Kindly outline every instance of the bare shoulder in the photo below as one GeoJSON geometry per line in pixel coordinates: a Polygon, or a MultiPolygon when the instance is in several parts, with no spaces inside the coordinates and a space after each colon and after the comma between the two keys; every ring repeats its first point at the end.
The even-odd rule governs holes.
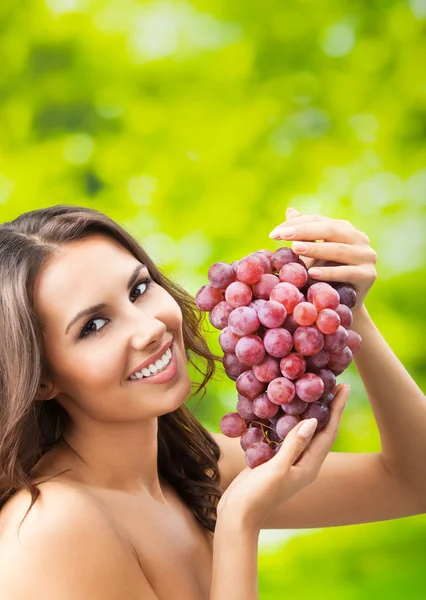
{"type": "Polygon", "coordinates": [[[151,600],[157,598],[130,551],[119,537],[107,515],[87,493],[77,487],[57,482],[47,482],[38,486],[42,493],[24,519],[31,502],[31,495],[25,490],[21,490],[8,502],[0,513],[0,579],[2,583],[2,600],[16,600],[42,597],[46,600],[79,598],[83,600],[92,599],[117,600],[124,597],[133,600],[144,598],[151,600]]]}

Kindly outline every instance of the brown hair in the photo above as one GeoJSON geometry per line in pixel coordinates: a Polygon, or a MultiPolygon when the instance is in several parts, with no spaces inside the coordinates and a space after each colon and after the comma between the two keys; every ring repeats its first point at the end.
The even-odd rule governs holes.
{"type": "MultiPolygon", "coordinates": [[[[105,214],[89,208],[66,205],[58,205],[24,213],[13,220],[0,225],[0,501],[0,507],[22,487],[30,491],[32,500],[24,519],[41,493],[31,479],[32,469],[41,457],[61,440],[68,415],[56,400],[36,401],[40,391],[41,378],[46,369],[41,321],[34,309],[34,288],[37,275],[62,245],[99,233],[111,236],[148,267],[151,277],[169,293],[179,305],[183,316],[183,338],[189,361],[204,377],[193,395],[203,390],[215,373],[215,362],[219,357],[211,353],[203,335],[203,316],[190,294],[167,278],[155,265],[137,241],[124,229],[105,214]],[[195,356],[207,362],[205,372],[200,369],[194,361],[195,356]]],[[[220,449],[216,442],[184,404],[172,412],[158,417],[158,471],[174,488],[200,523],[210,532],[214,532],[216,520],[216,508],[222,492],[218,464],[220,449]]]]}

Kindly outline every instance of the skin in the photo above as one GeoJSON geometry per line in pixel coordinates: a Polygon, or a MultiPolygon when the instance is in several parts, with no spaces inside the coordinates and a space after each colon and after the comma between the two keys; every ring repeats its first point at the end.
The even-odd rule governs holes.
{"type": "MultiPolygon", "coordinates": [[[[93,486],[147,495],[159,503],[165,503],[164,489],[157,470],[157,438],[158,416],[171,412],[181,406],[190,393],[190,383],[182,331],[182,315],[180,307],[169,293],[154,281],[148,289],[144,283],[127,291],[127,281],[139,261],[117,242],[101,234],[67,244],[37,277],[35,292],[35,308],[44,325],[45,356],[49,377],[43,378],[42,401],[55,397],[71,418],[71,422],[64,434],[65,441],[84,459],[85,465],[65,444],[53,450],[61,467],[71,467],[76,478],[93,486]],[[171,381],[157,384],[127,380],[130,373],[174,337],[177,357],[177,374],[171,381]],[[93,316],[82,317],[65,336],[66,326],[80,310],[104,301],[108,307],[93,316]],[[90,321],[89,330],[98,329],[97,334],[78,340],[81,329],[90,321]]],[[[149,277],[149,271],[144,267],[138,278],[149,277]]]]}

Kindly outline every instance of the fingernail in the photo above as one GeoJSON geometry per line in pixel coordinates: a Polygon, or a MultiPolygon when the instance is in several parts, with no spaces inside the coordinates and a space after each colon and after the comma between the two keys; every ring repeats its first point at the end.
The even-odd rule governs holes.
{"type": "Polygon", "coordinates": [[[312,268],[308,270],[308,274],[314,277],[321,276],[322,272],[320,269],[316,268],[312,268]]]}
{"type": "Polygon", "coordinates": [[[309,419],[304,423],[302,425],[298,431],[298,433],[301,437],[305,438],[309,438],[314,432],[317,426],[318,422],[318,420],[314,418],[310,419],[309,419]]]}
{"type": "Polygon", "coordinates": [[[291,227],[280,227],[273,229],[269,235],[269,236],[274,238],[277,239],[277,236],[283,238],[292,237],[296,232],[295,228],[291,227]]]}
{"type": "Polygon", "coordinates": [[[306,243],[298,242],[294,242],[292,245],[292,249],[296,251],[302,252],[307,251],[309,247],[306,243]]]}
{"type": "Polygon", "coordinates": [[[288,207],[286,210],[286,215],[293,212],[299,214],[297,210],[291,207],[288,207]]]}

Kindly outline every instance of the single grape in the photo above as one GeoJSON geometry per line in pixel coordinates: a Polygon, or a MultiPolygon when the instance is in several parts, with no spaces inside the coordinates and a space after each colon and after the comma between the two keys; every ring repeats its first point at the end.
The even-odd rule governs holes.
{"type": "Polygon", "coordinates": [[[243,306],[232,310],[228,318],[228,323],[232,332],[240,336],[244,336],[254,334],[260,325],[259,319],[255,310],[247,306],[243,306]]]}
{"type": "Polygon", "coordinates": [[[324,388],[323,395],[324,396],[330,393],[334,392],[336,385],[336,377],[330,369],[321,369],[316,373],[322,380],[324,384],[324,388]]]}
{"type": "Polygon", "coordinates": [[[328,283],[324,282],[314,282],[309,288],[307,291],[307,301],[312,303],[314,294],[320,289],[323,288],[327,289],[327,287],[330,287],[328,283]]]}
{"type": "Polygon", "coordinates": [[[350,308],[353,308],[356,304],[357,296],[356,292],[353,287],[347,284],[340,284],[336,286],[336,290],[338,293],[340,299],[340,303],[345,305],[350,308]]]}
{"type": "MultiPolygon", "coordinates": [[[[256,251],[263,254],[271,261],[273,253],[273,252],[267,249],[262,249],[258,251],[256,251]]],[[[272,267],[272,262],[271,265],[272,267]]]]}
{"type": "Polygon", "coordinates": [[[279,283],[279,279],[277,276],[270,273],[265,273],[267,274],[262,275],[259,281],[253,284],[252,287],[253,293],[255,298],[269,300],[270,294],[273,288],[279,283]]]}
{"type": "Polygon", "coordinates": [[[332,402],[335,396],[333,393],[329,393],[329,394],[324,395],[320,398],[320,402],[327,406],[332,402]]]}
{"type": "Polygon", "coordinates": [[[315,418],[319,421],[317,427],[315,431],[319,431],[324,428],[327,424],[330,417],[330,413],[328,407],[324,403],[317,401],[319,402],[314,402],[308,405],[308,407],[302,415],[303,419],[315,418]]]}
{"type": "Polygon", "coordinates": [[[317,375],[312,373],[306,373],[295,381],[295,391],[298,397],[302,400],[306,402],[313,402],[319,399],[323,395],[324,391],[324,383],[322,379],[317,375]]]}
{"type": "Polygon", "coordinates": [[[233,308],[237,308],[243,306],[248,306],[252,300],[252,296],[253,296],[251,288],[247,284],[237,281],[235,281],[228,286],[225,292],[225,299],[233,308]]]}
{"type": "Polygon", "coordinates": [[[209,314],[209,319],[212,325],[217,329],[221,330],[225,328],[228,324],[228,320],[230,315],[235,309],[231,306],[225,301],[221,301],[215,306],[209,314]]]}
{"type": "Polygon", "coordinates": [[[245,451],[254,443],[263,441],[264,437],[262,430],[258,428],[253,428],[251,427],[242,433],[240,440],[240,444],[243,450],[245,451]]]}
{"type": "Polygon", "coordinates": [[[259,320],[261,324],[268,328],[276,328],[281,326],[284,322],[286,318],[287,314],[285,307],[281,303],[274,301],[266,301],[261,308],[260,307],[257,314],[259,320]]]}
{"type": "Polygon", "coordinates": [[[340,299],[339,295],[336,290],[332,287],[326,283],[327,287],[323,286],[316,288],[314,285],[309,288],[308,294],[311,293],[312,300],[311,301],[319,312],[325,309],[330,309],[335,310],[340,303],[340,299]]]}
{"type": "Polygon", "coordinates": [[[351,326],[353,322],[353,315],[351,309],[347,306],[343,304],[339,304],[337,308],[335,309],[340,318],[341,324],[345,329],[349,329],[351,326]]]}
{"type": "Polygon", "coordinates": [[[265,348],[262,339],[255,335],[249,335],[241,338],[237,343],[235,350],[236,357],[242,364],[252,366],[260,363],[263,359],[265,355],[265,348]]]}
{"type": "Polygon", "coordinates": [[[297,415],[285,415],[279,419],[276,426],[276,431],[279,437],[283,440],[290,432],[302,419],[297,415]]]}
{"type": "Polygon", "coordinates": [[[250,367],[241,363],[238,359],[236,355],[232,353],[225,353],[222,359],[222,362],[224,366],[225,371],[228,376],[235,381],[237,377],[247,370],[251,368],[250,367]]]}
{"type": "Polygon", "coordinates": [[[298,327],[293,335],[293,341],[295,350],[304,356],[311,356],[320,352],[324,345],[324,335],[314,327],[298,327]]]}
{"type": "Polygon", "coordinates": [[[269,330],[264,334],[263,343],[266,351],[269,355],[277,358],[281,358],[289,354],[293,346],[293,337],[285,328],[274,328],[269,330]]]}
{"type": "Polygon", "coordinates": [[[268,419],[277,414],[279,407],[275,403],[271,402],[266,392],[256,397],[253,403],[253,411],[256,416],[263,419],[268,419]]]}
{"type": "Polygon", "coordinates": [[[348,338],[348,334],[347,330],[340,325],[335,333],[324,336],[324,349],[329,352],[333,353],[337,352],[341,350],[346,346],[348,338]]]}
{"type": "Polygon", "coordinates": [[[303,401],[296,395],[290,403],[281,405],[281,408],[283,412],[289,415],[299,415],[305,411],[308,406],[307,402],[303,401]]]}
{"type": "Polygon", "coordinates": [[[248,466],[252,469],[270,460],[274,456],[274,452],[268,444],[264,442],[258,442],[253,444],[246,450],[245,455],[245,461],[248,466]]]}
{"type": "Polygon", "coordinates": [[[270,295],[270,300],[274,300],[283,304],[288,314],[292,313],[296,305],[303,300],[303,294],[299,291],[297,287],[290,283],[286,282],[281,282],[274,287],[270,295]]]}
{"type": "Polygon", "coordinates": [[[210,267],[208,273],[208,278],[212,286],[216,288],[223,289],[227,288],[232,282],[236,281],[236,273],[232,266],[227,263],[223,262],[217,262],[210,267]]]}
{"type": "Polygon", "coordinates": [[[305,356],[306,366],[306,370],[315,372],[327,365],[329,358],[329,354],[330,353],[323,349],[317,353],[311,356],[305,356]]]}
{"type": "Polygon", "coordinates": [[[281,375],[279,360],[278,359],[268,355],[267,354],[260,363],[253,365],[252,369],[255,376],[260,382],[268,383],[281,375]]]}
{"type": "Polygon", "coordinates": [[[267,388],[267,393],[270,400],[272,403],[281,405],[286,404],[292,401],[296,394],[295,387],[294,383],[284,377],[278,377],[270,382],[267,388]]]}
{"type": "Polygon", "coordinates": [[[241,336],[238,336],[232,332],[228,325],[221,332],[219,336],[219,343],[222,350],[227,353],[235,353],[235,347],[241,336]]]}
{"type": "Polygon", "coordinates": [[[236,274],[238,280],[242,282],[250,285],[255,283],[259,281],[261,277],[264,273],[264,269],[263,264],[261,260],[258,256],[249,256],[241,259],[237,267],[236,274]]]}
{"type": "Polygon", "coordinates": [[[317,318],[318,312],[314,305],[309,302],[301,302],[294,308],[293,315],[296,322],[301,326],[309,326],[314,324],[317,318]]]}
{"type": "Polygon", "coordinates": [[[245,397],[238,393],[237,411],[240,416],[245,420],[251,421],[256,419],[256,415],[253,410],[253,402],[249,399],[245,397]]]}
{"type": "Polygon", "coordinates": [[[283,266],[288,263],[293,262],[297,263],[299,260],[298,256],[294,253],[292,249],[287,247],[281,247],[272,254],[271,261],[273,267],[276,271],[280,271],[283,266]]]}
{"type": "Polygon", "coordinates": [[[299,289],[306,285],[308,279],[308,275],[306,269],[304,265],[298,262],[291,262],[282,266],[279,272],[279,278],[281,282],[287,282],[292,284],[299,289]]]}
{"type": "Polygon", "coordinates": [[[327,364],[327,368],[335,372],[342,372],[351,364],[353,357],[352,353],[349,347],[347,346],[342,349],[338,351],[331,353],[329,360],[327,364]]]}
{"type": "Polygon", "coordinates": [[[324,309],[318,313],[318,316],[316,320],[316,327],[324,334],[331,334],[336,332],[341,323],[339,314],[335,310],[329,309],[324,309]]]}
{"type": "Polygon", "coordinates": [[[231,412],[224,415],[220,421],[220,429],[225,436],[229,437],[240,437],[247,428],[245,421],[237,412],[231,412]]]}
{"type": "Polygon", "coordinates": [[[196,294],[195,301],[198,308],[203,311],[211,311],[218,304],[224,300],[223,294],[221,290],[214,287],[210,285],[205,285],[200,288],[196,294]]]}
{"type": "Polygon", "coordinates": [[[300,353],[296,352],[290,352],[286,357],[281,358],[280,365],[280,369],[283,376],[291,380],[297,379],[299,377],[306,371],[306,361],[300,353]]]}
{"type": "Polygon", "coordinates": [[[252,369],[246,371],[239,376],[236,381],[236,386],[237,390],[241,395],[246,397],[251,400],[253,400],[265,390],[265,384],[257,379],[252,369]]]}
{"type": "Polygon", "coordinates": [[[362,339],[361,337],[356,331],[352,330],[348,330],[348,336],[347,345],[350,349],[352,353],[352,354],[356,354],[358,352],[362,345],[362,339]]]}
{"type": "Polygon", "coordinates": [[[269,429],[268,432],[268,437],[271,442],[272,442],[272,446],[273,448],[276,444],[277,443],[282,441],[282,440],[279,436],[276,431],[276,429],[269,429]]]}

